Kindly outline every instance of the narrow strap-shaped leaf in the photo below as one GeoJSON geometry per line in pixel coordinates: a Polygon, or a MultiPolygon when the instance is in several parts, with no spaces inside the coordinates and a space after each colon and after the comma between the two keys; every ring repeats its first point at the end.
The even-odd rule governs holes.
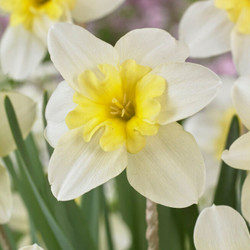
{"type": "Polygon", "coordinates": [[[75,202],[76,201],[66,201],[68,202],[63,202],[63,206],[65,209],[67,213],[67,217],[69,218],[71,226],[72,232],[74,234],[75,242],[75,248],[81,250],[89,249],[93,250],[97,250],[98,248],[98,239],[97,241],[98,234],[95,238],[91,235],[86,218],[89,214],[83,214],[82,210],[81,209],[75,202]]]}
{"type": "Polygon", "coordinates": [[[183,247],[185,239],[185,235],[183,230],[181,230],[180,226],[175,218],[174,209],[160,205],[158,205],[159,223],[159,237],[160,249],[165,250],[183,250],[183,247]]]}
{"type": "MultiPolygon", "coordinates": [[[[229,166],[224,162],[223,163],[222,161],[220,174],[217,187],[216,190],[214,200],[214,204],[219,205],[226,205],[230,206],[235,209],[237,208],[237,199],[236,186],[237,176],[238,170],[233,168],[229,166]]],[[[240,136],[240,128],[239,121],[236,115],[232,119],[227,139],[225,147],[225,149],[228,149],[233,142],[240,136]]]]}
{"type": "Polygon", "coordinates": [[[102,209],[101,196],[100,198],[101,192],[101,187],[98,187],[94,189],[85,194],[81,197],[81,209],[83,214],[87,215],[86,218],[87,224],[93,239],[95,239],[95,242],[98,247],[99,242],[98,237],[99,239],[99,230],[100,214],[102,213],[102,209]]]}
{"type": "Polygon", "coordinates": [[[44,171],[42,164],[39,158],[39,153],[33,137],[31,133],[30,133],[25,141],[25,143],[28,153],[31,164],[31,168],[29,168],[29,172],[31,175],[38,189],[41,193],[43,197],[46,201],[47,197],[46,188],[46,182],[45,178],[44,171]]]}
{"type": "Polygon", "coordinates": [[[160,245],[161,249],[168,250],[173,250],[171,249],[180,250],[187,249],[191,250],[195,250],[193,239],[193,234],[194,226],[196,222],[198,215],[198,209],[197,205],[193,205],[189,207],[180,209],[171,208],[159,205],[158,204],[159,218],[159,233],[160,245]]]}
{"type": "MultiPolygon", "coordinates": [[[[38,203],[33,201],[35,200],[33,194],[32,196],[32,192],[27,184],[27,182],[25,176],[23,176],[21,168],[19,168],[19,172],[20,178],[15,171],[14,167],[10,158],[8,157],[4,157],[4,162],[11,176],[16,188],[21,196],[25,204],[29,214],[30,220],[30,221],[34,223],[39,230],[38,230],[41,234],[43,238],[44,242],[48,248],[49,249],[59,249],[59,246],[55,237],[49,225],[46,221],[38,203]]],[[[21,161],[20,156],[17,160],[18,165],[23,164],[18,161],[21,161]]],[[[36,232],[32,231],[32,234],[36,232]]]]}
{"type": "Polygon", "coordinates": [[[24,143],[20,129],[13,106],[10,100],[7,95],[7,97],[5,97],[5,108],[9,123],[12,133],[14,139],[21,156],[25,164],[24,165],[20,164],[19,166],[23,169],[21,169],[23,172],[27,180],[31,192],[34,197],[34,202],[36,201],[39,205],[43,213],[45,218],[50,226],[61,248],[61,249],[68,250],[73,250],[73,248],[59,227],[54,218],[51,214],[35,185],[25,165],[26,165],[27,165],[31,166],[31,162],[29,157],[25,143],[24,143]]]}

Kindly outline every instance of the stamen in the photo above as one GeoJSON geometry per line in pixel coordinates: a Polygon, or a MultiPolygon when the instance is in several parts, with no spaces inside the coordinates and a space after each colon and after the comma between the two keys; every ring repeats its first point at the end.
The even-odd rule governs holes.
{"type": "Polygon", "coordinates": [[[116,111],[120,109],[118,107],[110,106],[110,110],[111,109],[116,111]]]}
{"type": "Polygon", "coordinates": [[[111,111],[110,114],[114,115],[118,115],[120,113],[119,109],[118,111],[111,111]]]}
{"type": "Polygon", "coordinates": [[[124,94],[123,99],[123,104],[120,103],[118,99],[114,98],[113,97],[112,101],[111,101],[113,105],[110,105],[110,114],[115,116],[119,116],[124,119],[126,120],[130,119],[133,115],[133,107],[131,107],[132,102],[131,100],[127,101],[127,96],[128,95],[124,94]]]}
{"type": "Polygon", "coordinates": [[[125,105],[125,109],[127,109],[130,105],[132,103],[131,100],[125,105]]]}
{"type": "Polygon", "coordinates": [[[112,101],[112,103],[116,105],[118,107],[122,109],[123,109],[123,105],[121,104],[120,103],[116,98],[113,98],[112,101]]]}
{"type": "Polygon", "coordinates": [[[126,112],[126,109],[123,108],[121,112],[121,117],[123,118],[126,112]]]}

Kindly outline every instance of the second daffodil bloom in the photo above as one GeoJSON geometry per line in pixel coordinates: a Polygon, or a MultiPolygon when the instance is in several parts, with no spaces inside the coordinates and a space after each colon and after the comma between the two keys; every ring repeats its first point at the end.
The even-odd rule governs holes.
{"type": "Polygon", "coordinates": [[[68,24],[55,24],[49,33],[48,44],[50,55],[56,67],[65,79],[57,88],[53,94],[47,106],[46,115],[48,122],[46,133],[48,140],[55,149],[49,164],[48,174],[53,194],[60,200],[66,200],[73,199],[106,182],[119,174],[127,167],[127,177],[129,182],[138,192],[155,202],[172,207],[184,207],[196,203],[203,190],[205,174],[204,164],[201,154],[193,137],[182,128],[176,121],[186,118],[206,106],[216,95],[220,80],[213,72],[201,66],[184,62],[188,55],[188,50],[182,42],[178,42],[165,31],[158,29],[144,29],[131,31],[119,40],[114,47],[100,40],[81,27],[68,24]]]}
{"type": "Polygon", "coordinates": [[[10,23],[2,38],[1,45],[1,62],[4,73],[8,74],[13,78],[19,80],[23,80],[33,72],[44,57],[47,50],[47,33],[49,28],[53,23],[62,21],[69,22],[73,19],[79,22],[88,22],[102,17],[108,14],[118,7],[125,0],[0,0],[0,8],[10,14],[10,23]]]}
{"type": "Polygon", "coordinates": [[[181,20],[180,27],[180,38],[184,40],[190,47],[190,55],[193,57],[207,57],[217,55],[231,50],[233,55],[234,60],[236,67],[241,75],[245,75],[250,74],[250,24],[250,0],[208,0],[194,3],[188,9],[181,20]]]}
{"type": "Polygon", "coordinates": [[[244,220],[238,212],[228,206],[214,206],[207,208],[202,211],[197,220],[194,231],[194,240],[195,246],[197,250],[250,250],[250,237],[247,226],[244,220]]]}
{"type": "MultiPolygon", "coordinates": [[[[250,131],[246,133],[241,136],[230,146],[229,150],[225,150],[222,155],[222,159],[230,166],[234,168],[239,169],[250,171],[250,131]]],[[[242,77],[237,80],[233,88],[232,92],[233,102],[237,112],[242,122],[248,130],[250,130],[250,119],[249,113],[250,107],[250,76],[246,77],[242,77]]],[[[245,218],[250,222],[250,198],[249,194],[250,186],[250,176],[249,171],[244,183],[242,191],[242,212],[245,218]]]]}

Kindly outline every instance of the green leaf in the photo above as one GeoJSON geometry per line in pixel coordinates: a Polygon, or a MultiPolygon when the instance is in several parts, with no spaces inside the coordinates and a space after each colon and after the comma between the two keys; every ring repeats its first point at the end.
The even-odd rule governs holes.
{"type": "Polygon", "coordinates": [[[159,229],[160,249],[169,250],[175,249],[176,250],[191,249],[195,249],[193,241],[193,234],[194,226],[198,217],[198,209],[197,205],[193,205],[189,207],[180,209],[171,208],[158,205],[159,219],[159,229]]]}
{"type": "Polygon", "coordinates": [[[160,205],[158,205],[159,226],[159,239],[160,249],[165,250],[183,250],[184,234],[184,232],[180,230],[180,227],[175,217],[174,209],[160,205]]]}
{"type": "MultiPolygon", "coordinates": [[[[31,201],[31,207],[28,207],[30,213],[40,212],[38,216],[44,216],[44,226],[49,225],[47,228],[48,233],[50,229],[52,231],[51,238],[55,237],[56,241],[52,240],[49,244],[53,243],[58,244],[58,246],[54,245],[51,249],[73,250],[73,248],[59,227],[57,223],[48,208],[32,179],[27,169],[32,167],[32,162],[28,153],[27,148],[23,140],[19,125],[16,116],[13,106],[9,98],[5,96],[5,106],[6,112],[11,130],[16,144],[21,156],[19,162],[20,172],[22,172],[22,177],[27,185],[26,194],[23,194],[23,198],[25,202],[31,201]],[[21,163],[22,159],[24,164],[21,163]],[[29,199],[26,198],[29,196],[29,199]],[[60,248],[57,247],[60,246],[60,248]]],[[[47,237],[43,237],[44,241],[48,241],[47,237]]],[[[36,219],[33,216],[33,221],[36,219]]]]}
{"type": "MultiPolygon", "coordinates": [[[[22,195],[28,209],[30,208],[29,215],[30,213],[32,226],[39,231],[40,231],[46,244],[49,249],[63,249],[58,242],[51,227],[48,221],[48,218],[45,217],[44,212],[41,208],[39,203],[34,203],[34,197],[28,178],[28,174],[35,180],[34,176],[36,176],[38,181],[33,181],[34,186],[38,188],[40,184],[38,179],[43,178],[44,180],[43,189],[45,189],[45,197],[40,196],[47,207],[47,211],[50,211],[50,215],[60,230],[67,243],[69,239],[73,247],[78,250],[85,249],[97,249],[97,247],[90,232],[86,218],[87,214],[84,214],[80,207],[76,205],[74,201],[62,202],[58,202],[52,194],[48,180],[44,176],[41,163],[38,155],[38,151],[32,136],[30,135],[24,144],[28,153],[27,155],[34,166],[36,164],[39,168],[39,172],[35,169],[26,167],[18,152],[17,155],[17,161],[19,165],[19,176],[15,172],[12,164],[9,158],[5,158],[5,163],[9,165],[8,169],[12,173],[13,177],[14,183],[18,183],[18,189],[22,195]]],[[[66,249],[68,243],[65,246],[66,249]]]]}
{"type": "Polygon", "coordinates": [[[75,249],[83,250],[88,249],[94,250],[98,249],[97,244],[97,238],[93,238],[90,232],[86,218],[87,216],[88,218],[88,214],[83,214],[82,210],[81,209],[78,205],[76,205],[75,201],[69,201],[65,202],[62,202],[62,204],[66,210],[67,214],[68,219],[69,217],[71,233],[74,235],[75,243],[75,249]]]}
{"type": "MultiPolygon", "coordinates": [[[[237,176],[239,171],[229,166],[224,162],[222,162],[220,174],[217,187],[216,190],[214,200],[214,204],[219,205],[226,205],[230,206],[235,209],[237,208],[237,195],[236,188],[237,176]]],[[[228,149],[233,142],[240,136],[240,125],[237,116],[234,116],[232,119],[227,139],[225,149],[228,149]]]]}
{"type": "Polygon", "coordinates": [[[101,187],[98,187],[94,189],[85,194],[81,197],[81,207],[83,214],[88,215],[86,216],[87,224],[93,239],[95,239],[95,242],[98,247],[99,241],[98,243],[99,237],[99,229],[100,215],[102,211],[101,200],[101,196],[100,198],[101,192],[101,187]]]}
{"type": "Polygon", "coordinates": [[[147,245],[145,237],[146,227],[145,213],[146,205],[146,199],[133,189],[127,181],[126,172],[121,173],[116,179],[116,184],[118,195],[118,208],[121,213],[124,220],[130,228],[132,236],[132,245],[131,250],[143,250],[147,248],[147,245]]]}
{"type": "Polygon", "coordinates": [[[36,186],[41,194],[46,201],[47,197],[46,186],[46,181],[44,173],[44,170],[39,157],[39,152],[38,152],[36,144],[32,135],[30,133],[25,141],[25,145],[27,149],[30,162],[31,166],[27,166],[30,174],[31,175],[34,182],[35,182],[36,186]]]}

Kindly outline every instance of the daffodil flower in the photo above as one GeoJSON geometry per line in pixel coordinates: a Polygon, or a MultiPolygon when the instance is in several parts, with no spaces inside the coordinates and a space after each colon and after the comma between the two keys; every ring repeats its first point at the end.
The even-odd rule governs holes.
{"type": "Polygon", "coordinates": [[[13,202],[12,198],[11,189],[10,179],[8,175],[7,171],[4,167],[0,165],[0,224],[4,224],[8,222],[11,216],[12,212],[12,208],[13,202]]]}
{"type": "Polygon", "coordinates": [[[62,21],[69,22],[73,19],[80,22],[89,22],[107,15],[120,5],[125,0],[0,0],[0,8],[10,14],[10,24],[3,36],[1,43],[1,62],[4,73],[8,74],[15,79],[23,80],[33,72],[42,60],[47,50],[47,33],[49,28],[53,23],[62,21]]]}
{"type": "Polygon", "coordinates": [[[0,92],[0,118],[1,116],[0,125],[0,157],[6,156],[12,151],[16,148],[16,146],[10,129],[7,117],[4,106],[4,100],[7,95],[12,103],[15,110],[20,127],[23,137],[26,138],[30,131],[35,120],[36,116],[36,105],[34,101],[30,98],[22,94],[15,92],[0,92]]]}
{"type": "MultiPolygon", "coordinates": [[[[222,159],[230,166],[234,168],[239,169],[250,171],[250,157],[249,153],[250,149],[250,133],[249,131],[241,136],[230,146],[229,150],[225,150],[222,155],[222,159]]],[[[249,114],[250,106],[250,87],[249,83],[250,81],[250,77],[245,76],[238,79],[235,83],[232,92],[233,102],[237,112],[241,120],[247,129],[250,130],[250,118],[249,114]]],[[[250,222],[250,199],[249,195],[250,183],[250,177],[249,172],[243,185],[242,192],[242,212],[245,218],[250,222]]]]}
{"type": "Polygon", "coordinates": [[[46,129],[46,136],[49,142],[55,149],[49,163],[48,172],[49,181],[52,186],[52,191],[58,200],[68,200],[73,199],[106,182],[110,179],[118,175],[126,168],[128,181],[138,192],[155,202],[172,207],[184,207],[196,203],[203,190],[205,174],[204,164],[201,154],[193,137],[182,128],[176,121],[183,119],[199,111],[211,101],[215,96],[221,81],[213,72],[199,65],[184,62],[188,55],[188,50],[184,43],[177,41],[166,32],[159,29],[142,29],[131,31],[119,40],[114,47],[98,39],[81,27],[68,24],[55,24],[49,33],[48,44],[50,54],[53,62],[65,80],[60,84],[52,95],[47,107],[46,114],[48,125],[46,129]]]}
{"type": "Polygon", "coordinates": [[[231,90],[234,83],[236,79],[232,77],[223,77],[222,79],[223,83],[215,99],[204,109],[198,113],[191,117],[185,120],[184,124],[184,129],[192,134],[196,140],[201,151],[205,161],[206,171],[206,184],[205,191],[199,201],[199,206],[204,207],[211,206],[214,196],[214,192],[217,185],[220,171],[221,160],[221,156],[225,146],[232,119],[236,112],[232,102],[231,94],[231,90]]]}
{"type": "Polygon", "coordinates": [[[248,229],[246,224],[244,220],[238,212],[228,206],[214,206],[207,208],[202,211],[197,220],[194,231],[194,240],[195,246],[197,250],[250,250],[250,237],[248,229]]]}
{"type": "Polygon", "coordinates": [[[250,74],[250,59],[249,55],[250,51],[250,0],[208,0],[206,1],[202,1],[192,4],[184,14],[180,24],[180,38],[184,40],[189,45],[190,51],[190,55],[193,57],[207,57],[217,55],[231,50],[236,67],[238,71],[241,75],[245,75],[250,74]]]}

